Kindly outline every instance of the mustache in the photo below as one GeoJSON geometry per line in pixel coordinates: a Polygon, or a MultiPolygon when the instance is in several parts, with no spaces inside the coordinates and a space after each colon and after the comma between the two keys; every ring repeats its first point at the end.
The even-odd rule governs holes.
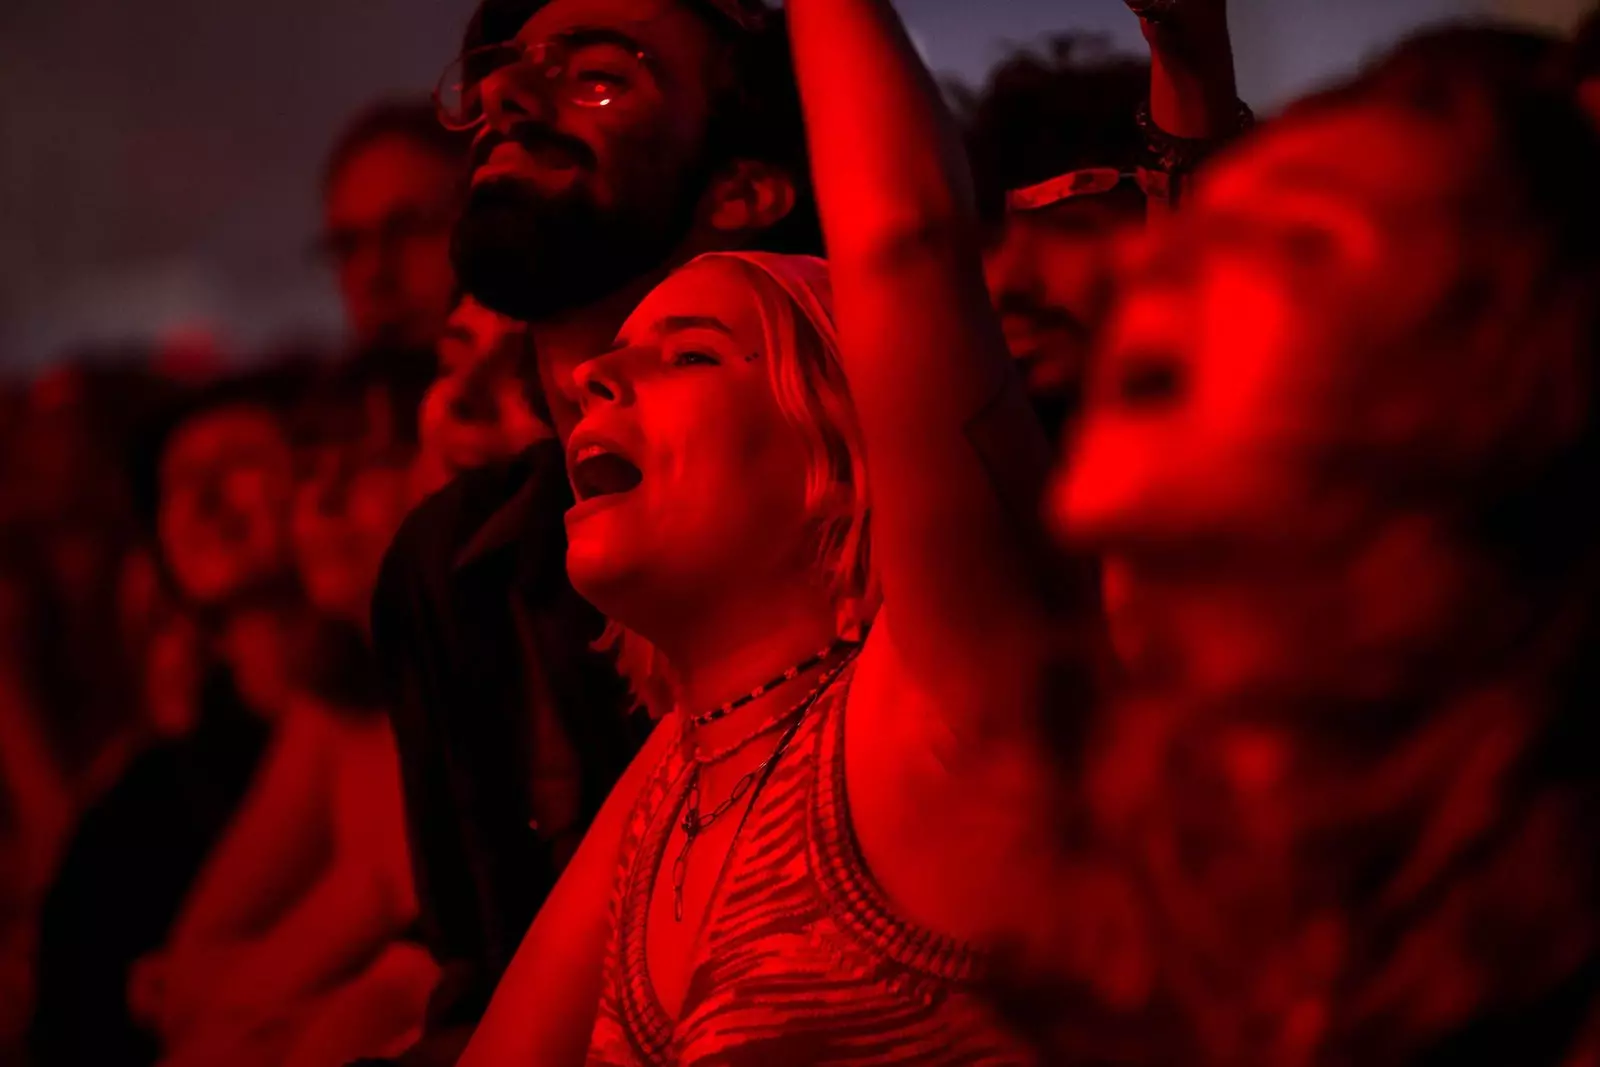
{"type": "Polygon", "coordinates": [[[561,132],[546,124],[534,121],[524,121],[516,124],[506,131],[489,129],[472,146],[471,167],[474,172],[485,163],[496,148],[507,142],[514,142],[531,153],[554,151],[570,157],[578,167],[592,170],[597,162],[593,150],[582,140],[561,132]]]}

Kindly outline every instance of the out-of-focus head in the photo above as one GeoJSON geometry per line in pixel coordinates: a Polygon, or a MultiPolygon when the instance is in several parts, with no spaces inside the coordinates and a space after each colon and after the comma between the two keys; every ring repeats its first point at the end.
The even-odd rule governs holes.
{"type": "Polygon", "coordinates": [[[224,607],[230,600],[282,581],[288,572],[287,517],[293,482],[293,463],[276,383],[263,380],[225,383],[182,405],[150,434],[137,458],[135,476],[157,535],[163,567],[181,597],[204,608],[224,607]]]}
{"type": "Polygon", "coordinates": [[[441,110],[456,124],[476,123],[471,195],[456,240],[456,265],[466,290],[486,306],[523,321],[536,322],[585,307],[667,270],[702,250],[753,247],[790,252],[819,251],[820,239],[784,22],[748,0],[484,0],[468,31],[462,57],[441,83],[441,110]]]}
{"type": "MultiPolygon", "coordinates": [[[[1100,990],[1101,1020],[1126,1010],[1111,1038],[1156,1045],[1147,1062],[1254,1064],[1578,1063],[1595,1049],[1597,791],[1593,736],[1600,530],[1600,383],[1597,379],[1600,143],[1568,95],[1451,50],[1424,59],[1411,47],[1349,85],[1304,103],[1215,160],[1178,217],[1128,250],[1074,450],[1051,501],[1063,533],[1107,554],[1109,609],[1132,680],[1074,750],[1072,841],[1106,840],[1057,893],[1107,902],[1072,975],[1100,990]]],[[[1079,1017],[1070,1039],[1080,1056],[1096,1023],[1079,1017]]]]}
{"type": "Polygon", "coordinates": [[[983,215],[991,231],[985,262],[991,297],[1000,314],[1013,355],[1025,365],[1030,390],[1054,421],[1076,406],[1093,327],[1104,307],[1111,240],[1118,231],[1142,221],[1146,198],[1133,176],[1141,161],[1143,141],[1134,116],[1149,87],[1149,62],[1105,55],[1101,42],[1064,36],[1053,41],[1049,56],[1023,51],[997,67],[981,93],[959,92],[968,148],[983,215]],[[1054,183],[1043,205],[1010,209],[1011,193],[1041,188],[1054,183]]]}
{"type": "Polygon", "coordinates": [[[1600,127],[1600,4],[1577,30],[1570,52],[1571,76],[1580,103],[1593,122],[1600,127]]]}
{"type": "Polygon", "coordinates": [[[297,465],[290,524],[295,561],[308,601],[321,613],[362,626],[367,623],[370,600],[382,559],[412,500],[412,469],[416,454],[416,413],[396,405],[394,392],[358,367],[335,372],[309,397],[297,421],[297,465]]]}
{"type": "Polygon", "coordinates": [[[842,630],[865,617],[868,588],[867,491],[858,432],[837,358],[826,269],[820,260],[798,257],[713,255],[696,260],[656,288],[625,323],[614,350],[580,365],[577,375],[584,399],[584,415],[568,443],[569,470],[578,502],[567,516],[569,573],[577,590],[611,617],[653,638],[663,626],[725,611],[729,603],[749,607],[801,587],[825,590],[837,608],[842,630]]]}
{"type": "Polygon", "coordinates": [[[445,480],[462,471],[516,455],[552,431],[533,410],[523,376],[532,356],[528,331],[521,323],[489,310],[469,297],[460,303],[447,324],[438,347],[439,374],[422,403],[420,433],[424,464],[445,480]]]}
{"type": "Polygon", "coordinates": [[[324,179],[324,230],[321,248],[335,270],[349,328],[358,348],[426,348],[434,343],[455,301],[456,285],[450,258],[450,240],[464,194],[469,138],[441,127],[431,105],[425,102],[381,103],[358,116],[341,136],[330,157],[324,179]]]}
{"type": "Polygon", "coordinates": [[[1525,588],[1530,568],[1572,566],[1567,534],[1588,529],[1592,517],[1556,472],[1586,449],[1595,426],[1592,393],[1594,258],[1599,249],[1592,192],[1597,166],[1593,133],[1560,95],[1488,76],[1474,63],[1415,62],[1405,52],[1353,84],[1305,103],[1213,165],[1180,219],[1131,247],[1120,273],[1121,291],[1095,364],[1082,430],[1054,493],[1055,518],[1068,537],[1107,553],[1112,614],[1127,653],[1138,647],[1223,689],[1285,671],[1326,692],[1395,685],[1427,652],[1501,641],[1515,613],[1465,610],[1462,597],[1484,597],[1496,582],[1525,588]],[[1315,676],[1304,652],[1311,648],[1336,678],[1315,676]]]}

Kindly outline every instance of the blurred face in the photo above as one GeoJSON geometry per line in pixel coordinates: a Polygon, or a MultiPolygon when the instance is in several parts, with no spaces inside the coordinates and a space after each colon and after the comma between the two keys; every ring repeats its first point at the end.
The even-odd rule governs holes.
{"type": "Polygon", "coordinates": [[[461,303],[451,317],[439,344],[439,376],[425,396],[421,411],[422,448],[429,461],[449,478],[464,470],[516,455],[549,432],[530,411],[518,371],[528,346],[524,326],[484,308],[469,298],[461,303]]]}
{"type": "Polygon", "coordinates": [[[294,496],[292,528],[297,564],[308,599],[321,612],[365,626],[368,620],[371,596],[384,555],[410,505],[410,451],[367,440],[327,444],[307,449],[301,460],[301,474],[294,496]]]}
{"type": "Polygon", "coordinates": [[[1001,317],[1011,355],[1024,366],[1030,393],[1041,398],[1072,398],[1081,390],[1093,327],[1102,316],[1108,295],[1111,246],[1117,232],[1140,221],[1143,199],[1118,193],[1077,198],[1039,211],[1012,213],[998,239],[985,253],[985,268],[992,301],[1001,317]]]}
{"type": "Polygon", "coordinates": [[[398,134],[381,138],[356,151],[331,178],[326,194],[324,242],[337,273],[339,287],[349,325],[359,346],[427,347],[433,344],[455,300],[455,282],[450,260],[450,236],[458,212],[462,177],[458,165],[398,134]]]}
{"type": "Polygon", "coordinates": [[[215,604],[280,575],[287,566],[285,526],[293,480],[290,448],[275,416],[261,408],[237,407],[214,410],[194,417],[173,434],[162,457],[158,522],[162,547],[178,585],[186,596],[201,604],[215,604]]]}
{"type": "Polygon", "coordinates": [[[465,288],[487,306],[528,323],[593,303],[663,265],[688,236],[707,175],[698,172],[710,103],[705,71],[714,63],[709,28],[679,0],[554,0],[535,12],[516,37],[519,43],[545,52],[542,62],[507,63],[480,82],[486,121],[475,143],[471,196],[456,238],[456,262],[465,288]]]}
{"type": "Polygon", "coordinates": [[[1405,355],[1404,346],[1442,303],[1462,263],[1458,220],[1448,204],[1462,153],[1429,127],[1368,104],[1284,122],[1216,165],[1181,217],[1131,246],[1120,271],[1121,290],[1094,365],[1079,437],[1053,491],[1054,519],[1063,535],[1107,555],[1107,607],[1125,656],[1148,646],[1158,625],[1193,625],[1180,639],[1208,633],[1246,661],[1250,642],[1272,642],[1238,618],[1222,621],[1209,612],[1231,610],[1227,591],[1313,571],[1355,528],[1359,498],[1328,490],[1317,461],[1332,420],[1376,417],[1370,412],[1339,410],[1359,373],[1405,355]]]}
{"type": "Polygon", "coordinates": [[[725,596],[754,596],[813,568],[805,503],[807,456],[802,436],[783,416],[771,387],[760,318],[748,279],[726,263],[699,264],[673,275],[642,303],[620,331],[615,350],[581,365],[577,373],[585,410],[568,443],[569,472],[578,501],[567,516],[569,574],[577,590],[619,620],[637,616],[641,604],[682,604],[686,610],[725,596]]]}
{"type": "Polygon", "coordinates": [[[1578,94],[1580,104],[1596,124],[1600,126],[1600,76],[1595,76],[1587,79],[1580,83],[1578,94]]]}

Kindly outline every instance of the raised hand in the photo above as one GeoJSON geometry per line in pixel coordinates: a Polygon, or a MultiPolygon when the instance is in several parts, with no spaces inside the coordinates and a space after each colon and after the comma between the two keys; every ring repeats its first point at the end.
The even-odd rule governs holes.
{"type": "Polygon", "coordinates": [[[1195,21],[1200,22],[1213,21],[1219,18],[1226,18],[1227,0],[1124,0],[1130,10],[1148,26],[1195,21]]]}

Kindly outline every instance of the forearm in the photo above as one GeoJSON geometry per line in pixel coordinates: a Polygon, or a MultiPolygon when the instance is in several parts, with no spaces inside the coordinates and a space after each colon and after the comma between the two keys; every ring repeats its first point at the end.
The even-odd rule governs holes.
{"type": "Polygon", "coordinates": [[[205,867],[167,940],[173,954],[180,955],[190,948],[241,941],[257,936],[288,909],[326,866],[328,857],[325,845],[310,842],[306,848],[279,850],[265,847],[248,832],[235,838],[231,833],[205,867]]]}
{"type": "Polygon", "coordinates": [[[978,706],[959,694],[976,686],[1019,630],[1028,631],[1041,589],[1031,566],[1030,530],[1050,458],[1049,444],[1031,412],[989,302],[963,152],[951,117],[887,0],[790,0],[796,62],[833,280],[841,358],[863,436],[874,500],[874,549],[899,662],[928,690],[953,695],[952,704],[978,706]]]}
{"type": "Polygon", "coordinates": [[[169,936],[169,944],[180,952],[185,946],[242,940],[259,933],[306,890],[331,859],[331,842],[326,811],[325,745],[310,712],[300,713],[297,720],[284,726],[236,817],[197,879],[169,936]]]}
{"type": "Polygon", "coordinates": [[[400,935],[415,918],[386,886],[376,872],[354,863],[335,866],[326,877],[242,956],[233,979],[246,984],[262,1004],[287,1004],[318,994],[370,961],[383,947],[400,935]]]}
{"type": "Polygon", "coordinates": [[[838,264],[859,257],[873,257],[908,241],[921,241],[974,225],[975,213],[963,145],[932,78],[924,68],[893,7],[884,0],[790,0],[788,7],[797,75],[804,107],[814,179],[832,263],[838,264]]]}
{"type": "Polygon", "coordinates": [[[1164,131],[1180,138],[1200,140],[1229,136],[1236,129],[1238,116],[1238,93],[1226,5],[1219,0],[1189,0],[1163,20],[1141,23],[1152,57],[1150,103],[1153,122],[1164,131]]]}

